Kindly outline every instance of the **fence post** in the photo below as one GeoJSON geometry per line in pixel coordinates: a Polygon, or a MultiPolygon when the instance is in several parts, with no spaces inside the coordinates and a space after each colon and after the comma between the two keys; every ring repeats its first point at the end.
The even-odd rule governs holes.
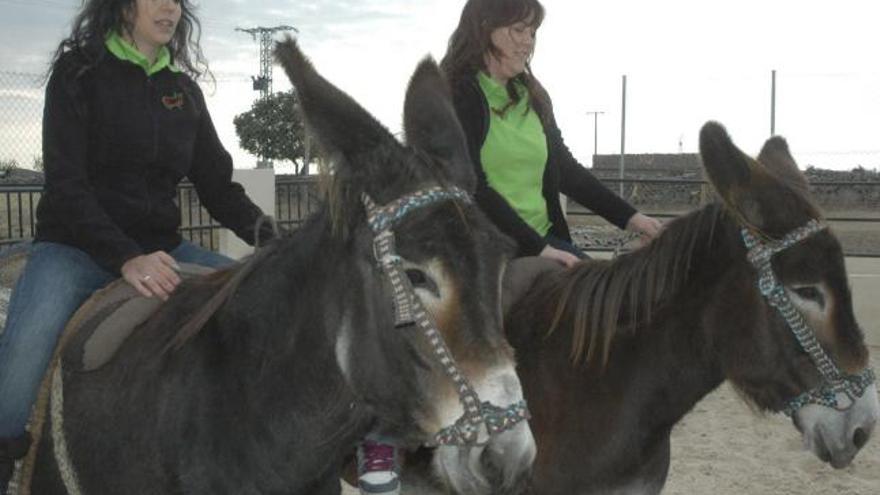
{"type": "MultiPolygon", "coordinates": [[[[268,215],[275,215],[275,180],[274,169],[233,170],[233,180],[241,184],[252,201],[268,215]]],[[[219,252],[234,259],[239,259],[253,252],[253,248],[249,246],[228,229],[222,229],[219,234],[219,252]]]]}

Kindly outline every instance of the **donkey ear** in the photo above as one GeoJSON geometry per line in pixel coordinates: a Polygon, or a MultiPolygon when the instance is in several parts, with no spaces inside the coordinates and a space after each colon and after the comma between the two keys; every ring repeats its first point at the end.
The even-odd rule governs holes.
{"type": "Polygon", "coordinates": [[[285,40],[276,44],[275,57],[283,67],[297,92],[305,120],[324,151],[339,152],[348,157],[352,155],[371,150],[382,144],[394,143],[395,147],[400,145],[391,133],[350,97],[320,75],[300,49],[296,40],[287,35],[285,40]]]}
{"type": "Polygon", "coordinates": [[[766,141],[757,159],[761,164],[775,176],[784,183],[808,197],[809,197],[809,184],[806,177],[799,169],[789,150],[788,145],[784,138],[775,136],[766,141]]]}
{"type": "Polygon", "coordinates": [[[708,122],[703,127],[700,134],[700,152],[705,170],[710,181],[726,205],[741,216],[745,221],[754,225],[761,225],[763,221],[758,197],[755,195],[754,184],[758,179],[754,161],[740,150],[733,142],[724,127],[716,122],[708,122]]]}
{"type": "Polygon", "coordinates": [[[451,179],[460,186],[472,191],[475,186],[475,178],[468,153],[465,135],[456,115],[452,101],[451,92],[435,61],[430,57],[426,57],[417,67],[408,86],[404,107],[404,130],[408,144],[438,158],[446,167],[451,179]]]}
{"type": "Polygon", "coordinates": [[[710,180],[721,195],[726,198],[738,189],[748,187],[751,177],[750,159],[739,149],[735,146],[725,128],[717,122],[707,122],[703,127],[700,134],[700,154],[706,171],[710,180]]]}

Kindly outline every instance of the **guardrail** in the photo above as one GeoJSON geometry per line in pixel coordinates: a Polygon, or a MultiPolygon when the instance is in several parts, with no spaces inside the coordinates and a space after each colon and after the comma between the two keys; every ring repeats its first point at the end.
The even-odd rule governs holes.
{"type": "MultiPolygon", "coordinates": [[[[811,188],[815,199],[826,214],[826,219],[835,230],[843,245],[846,255],[850,257],[880,257],[880,182],[813,182],[811,188]]],[[[661,219],[670,219],[698,208],[715,198],[711,187],[705,180],[691,179],[601,179],[614,191],[623,191],[623,196],[641,211],[661,219]]],[[[0,247],[33,238],[36,206],[42,193],[42,186],[38,184],[0,186],[0,247]]],[[[288,229],[296,229],[318,206],[320,201],[316,177],[277,176],[275,188],[275,217],[279,224],[288,229]]],[[[598,251],[610,251],[625,249],[631,238],[592,213],[570,202],[568,212],[575,242],[584,249],[598,251]]],[[[181,212],[181,233],[186,239],[211,249],[217,249],[220,227],[202,206],[191,184],[183,183],[179,186],[177,199],[181,212]]]]}
{"type": "MultiPolygon", "coordinates": [[[[825,219],[835,231],[843,246],[845,254],[850,257],[880,257],[880,182],[858,181],[848,182],[815,181],[810,184],[813,197],[825,214],[825,219]]],[[[622,193],[623,197],[641,211],[662,220],[668,220],[698,208],[716,199],[712,187],[707,181],[699,179],[634,179],[602,178],[602,182],[613,191],[622,193]]],[[[574,241],[581,248],[590,251],[621,251],[633,247],[635,237],[612,226],[596,215],[569,200],[567,211],[574,241]]]]}
{"type": "MultiPolygon", "coordinates": [[[[0,185],[0,248],[31,239],[35,233],[35,220],[36,207],[42,194],[42,184],[26,184],[22,185],[0,185]]],[[[317,191],[317,179],[312,177],[277,176],[275,188],[275,216],[278,223],[286,229],[297,229],[307,217],[318,208],[320,200],[317,191]]],[[[219,246],[219,234],[222,228],[217,221],[213,219],[201,203],[193,185],[188,182],[182,182],[178,187],[176,200],[181,214],[180,232],[185,239],[212,250],[217,250],[219,246]]]]}
{"type": "Polygon", "coordinates": [[[18,185],[0,186],[0,246],[11,244],[34,237],[35,215],[36,207],[42,194],[42,185],[38,184],[18,185]]]}

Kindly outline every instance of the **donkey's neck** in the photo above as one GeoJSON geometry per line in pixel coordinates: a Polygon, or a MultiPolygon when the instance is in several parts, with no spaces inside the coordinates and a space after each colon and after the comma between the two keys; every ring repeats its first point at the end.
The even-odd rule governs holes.
{"type": "Polygon", "coordinates": [[[739,228],[731,217],[714,205],[704,209],[702,213],[715,217],[710,221],[697,215],[682,219],[681,231],[671,230],[668,235],[683,235],[689,246],[670,264],[679,266],[670,277],[674,279],[667,293],[655,298],[652,310],[652,320],[639,324],[633,333],[623,336],[611,351],[612,355],[620,349],[622,355],[612,358],[619,362],[642,363],[635,372],[641,382],[638,387],[645,392],[642,424],[653,424],[658,428],[669,428],[682,418],[696,403],[723,382],[723,376],[715,345],[718,329],[707,327],[708,315],[721,310],[717,306],[718,300],[737,296],[723,287],[730,287],[728,276],[746,263],[745,250],[739,237],[739,228]],[[696,221],[701,225],[686,225],[696,221]]]}
{"type": "MultiPolygon", "coordinates": [[[[542,458],[571,458],[572,465],[539,474],[546,483],[536,493],[560,493],[560,487],[593,487],[591,493],[606,493],[635,481],[661,487],[668,468],[669,436],[671,429],[695,404],[723,381],[719,362],[713,350],[713,335],[702,324],[726,275],[744,259],[744,250],[738,242],[736,224],[715,205],[672,223],[655,245],[612,263],[661,264],[676,272],[643,271],[661,291],[640,293],[651,296],[650,320],[623,321],[609,342],[607,363],[603,368],[600,355],[594,355],[591,361],[577,365],[571,364],[572,342],[577,340],[574,319],[563,318],[553,333],[542,340],[514,343],[517,348],[523,384],[534,418],[532,422],[536,437],[555,453],[539,454],[537,472],[542,458]],[[571,425],[578,425],[576,435],[570,432],[571,425]],[[558,478],[552,472],[569,473],[558,478]]],[[[594,301],[595,285],[572,290],[590,314],[602,301],[594,301]]],[[[534,314],[513,325],[540,326],[552,312],[541,306],[526,309],[534,314]]],[[[630,277],[633,285],[640,279],[630,277]]]]}

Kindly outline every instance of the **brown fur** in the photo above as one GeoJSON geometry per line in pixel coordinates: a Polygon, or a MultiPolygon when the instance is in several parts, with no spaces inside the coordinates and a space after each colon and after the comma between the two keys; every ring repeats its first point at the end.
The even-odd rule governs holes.
{"type": "Polygon", "coordinates": [[[663,310],[663,303],[673,297],[689,280],[688,275],[692,265],[692,255],[698,243],[708,243],[712,240],[704,238],[707,231],[711,235],[721,212],[716,210],[700,214],[695,221],[671,225],[664,234],[647,246],[612,261],[594,260],[583,262],[574,268],[546,278],[534,289],[534,293],[541,294],[542,304],[557,301],[549,332],[553,332],[563,320],[573,322],[571,358],[574,362],[584,359],[588,362],[600,356],[602,365],[606,364],[613,339],[619,331],[631,331],[650,324],[654,313],[663,310]]]}
{"type": "MultiPolygon", "coordinates": [[[[701,133],[701,153],[709,177],[723,201],[674,220],[651,245],[611,261],[586,261],[572,270],[544,273],[522,299],[513,303],[505,320],[510,340],[517,352],[519,374],[532,414],[531,425],[538,447],[531,493],[543,495],[621,493],[636,484],[646,494],[660,493],[668,470],[670,429],[704,396],[728,379],[758,411],[780,411],[790,399],[820,384],[820,374],[776,309],[770,307],[757,288],[756,269],[749,264],[740,231],[744,226],[769,239],[776,239],[820,216],[788,151],[777,138],[770,140],[757,161],[744,156],[719,124],[709,123],[701,133]]],[[[853,374],[867,365],[867,347],[855,318],[840,244],[827,228],[773,257],[773,272],[788,290],[803,286],[827,287],[826,318],[814,325],[827,351],[838,366],[853,374]]]]}

